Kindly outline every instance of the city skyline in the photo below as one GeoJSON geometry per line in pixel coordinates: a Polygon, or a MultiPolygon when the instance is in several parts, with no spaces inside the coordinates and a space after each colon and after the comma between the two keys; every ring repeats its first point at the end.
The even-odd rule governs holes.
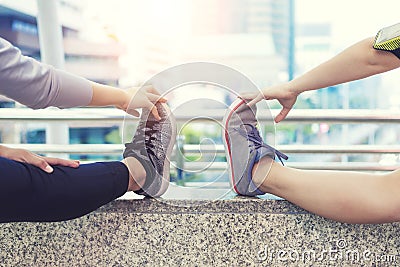
{"type": "MultiPolygon", "coordinates": [[[[132,78],[126,80],[128,85],[135,76],[142,77],[146,74],[141,73],[142,67],[146,62],[146,45],[142,43],[151,40],[150,36],[167,37],[171,39],[175,38],[177,43],[190,35],[190,23],[183,23],[190,21],[192,13],[188,12],[192,7],[194,1],[172,0],[165,1],[151,0],[145,2],[137,0],[131,1],[119,0],[111,2],[102,2],[86,0],[86,16],[101,18],[104,27],[113,32],[122,43],[126,44],[127,54],[121,62],[133,69],[128,76],[132,78]]],[[[327,23],[332,26],[330,39],[331,51],[320,56],[319,62],[323,61],[346,47],[363,38],[374,35],[380,28],[397,22],[398,17],[394,9],[386,8],[397,4],[396,0],[384,0],[377,4],[360,0],[350,1],[341,0],[335,1],[304,0],[295,2],[295,22],[297,27],[302,24],[317,23],[327,23]],[[383,12],[377,12],[377,8],[382,8],[383,12]]],[[[204,19],[206,27],[211,27],[210,24],[216,21],[207,21],[207,16],[197,16],[196,20],[204,19]]],[[[104,38],[97,32],[93,33],[87,32],[86,34],[93,38],[104,38]]],[[[255,0],[251,2],[268,3],[272,0],[255,0]]],[[[388,82],[393,77],[390,73],[387,77],[388,82]]],[[[199,13],[215,12],[205,10],[199,13]]],[[[155,72],[163,70],[160,64],[161,69],[154,70],[155,72]]],[[[229,3],[224,0],[217,2],[229,3]]],[[[169,46],[164,49],[173,49],[169,46]]],[[[170,60],[168,57],[161,60],[170,60]]],[[[231,3],[241,2],[236,0],[231,3]]],[[[210,1],[206,1],[204,6],[210,1]]],[[[283,75],[280,79],[285,79],[283,75]]],[[[171,45],[167,42],[166,46],[171,45]]]]}

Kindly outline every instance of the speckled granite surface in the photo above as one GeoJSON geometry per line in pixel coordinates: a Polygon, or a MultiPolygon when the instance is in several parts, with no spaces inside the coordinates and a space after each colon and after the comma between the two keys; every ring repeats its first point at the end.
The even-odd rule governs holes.
{"type": "Polygon", "coordinates": [[[12,223],[0,225],[0,266],[400,266],[400,224],[362,225],[350,225],[333,222],[308,213],[286,201],[238,197],[220,200],[169,200],[161,201],[145,199],[117,200],[82,218],[60,223],[12,223]]]}

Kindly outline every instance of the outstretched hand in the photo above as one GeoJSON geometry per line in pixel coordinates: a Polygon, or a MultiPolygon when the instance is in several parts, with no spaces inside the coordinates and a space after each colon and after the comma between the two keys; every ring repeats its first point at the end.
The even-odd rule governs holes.
{"type": "Polygon", "coordinates": [[[142,87],[134,87],[129,89],[125,91],[126,93],[126,97],[125,102],[121,105],[116,107],[134,116],[138,117],[139,113],[136,109],[142,108],[146,108],[150,110],[156,119],[160,120],[161,119],[155,106],[155,102],[160,102],[164,103],[168,101],[160,95],[160,94],[153,86],[144,86],[142,87]]]}
{"type": "Polygon", "coordinates": [[[275,122],[277,123],[285,119],[295,103],[297,99],[298,94],[292,92],[285,87],[285,85],[276,85],[278,86],[273,86],[265,89],[261,92],[255,93],[257,92],[252,92],[241,94],[241,98],[248,101],[249,106],[255,105],[255,104],[263,99],[270,100],[277,99],[282,106],[280,113],[275,117],[275,122]]]}
{"type": "Polygon", "coordinates": [[[52,173],[53,169],[50,165],[58,165],[70,167],[75,168],[79,167],[79,161],[74,160],[70,160],[41,156],[24,149],[8,148],[10,147],[0,146],[0,156],[13,160],[30,164],[35,166],[39,168],[48,173],[52,173]]]}

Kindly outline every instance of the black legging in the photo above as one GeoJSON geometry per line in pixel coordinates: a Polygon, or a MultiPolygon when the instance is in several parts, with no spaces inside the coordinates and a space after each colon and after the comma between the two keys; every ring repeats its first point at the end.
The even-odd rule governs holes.
{"type": "Polygon", "coordinates": [[[100,162],[89,164],[83,164],[78,168],[74,168],[59,166],[53,166],[54,172],[50,174],[32,165],[15,161],[0,157],[0,222],[12,222],[23,221],[38,222],[61,221],[80,217],[121,196],[126,192],[129,180],[129,173],[127,168],[122,162],[100,162]]]}

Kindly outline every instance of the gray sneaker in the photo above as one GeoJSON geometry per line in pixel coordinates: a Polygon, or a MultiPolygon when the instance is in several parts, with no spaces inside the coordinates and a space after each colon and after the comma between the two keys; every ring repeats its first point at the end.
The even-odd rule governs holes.
{"type": "Polygon", "coordinates": [[[142,188],[134,193],[150,197],[157,197],[162,195],[168,189],[170,178],[170,158],[176,137],[176,124],[175,119],[167,105],[163,103],[156,103],[157,110],[162,120],[157,121],[149,109],[143,109],[137,129],[131,143],[125,143],[125,150],[123,154],[124,158],[133,157],[137,159],[143,166],[146,172],[146,179],[142,188]]]}
{"type": "Polygon", "coordinates": [[[265,193],[258,189],[252,180],[252,169],[255,163],[259,161],[263,157],[267,156],[275,160],[275,155],[282,163],[282,158],[286,160],[288,157],[284,154],[270,146],[264,143],[256,127],[257,123],[256,114],[257,110],[255,105],[250,107],[241,99],[237,99],[229,108],[224,116],[223,125],[223,137],[226,153],[227,160],[230,170],[230,180],[232,188],[238,194],[248,196],[264,195],[265,193]]]}

